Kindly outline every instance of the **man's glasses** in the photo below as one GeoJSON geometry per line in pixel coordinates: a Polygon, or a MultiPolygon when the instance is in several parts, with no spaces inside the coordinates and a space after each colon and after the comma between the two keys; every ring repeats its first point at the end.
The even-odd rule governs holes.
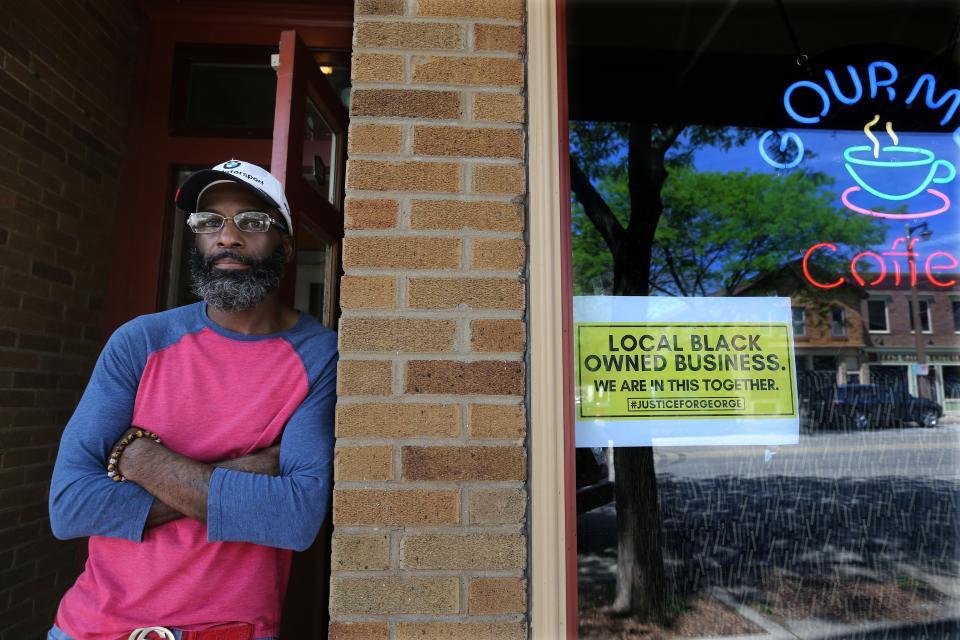
{"type": "Polygon", "coordinates": [[[223,227],[226,220],[232,220],[239,231],[253,233],[264,233],[270,230],[271,225],[275,225],[284,231],[288,231],[285,225],[264,212],[256,211],[241,212],[230,218],[217,213],[200,211],[190,214],[187,219],[187,224],[195,234],[205,234],[219,232],[223,227]]]}

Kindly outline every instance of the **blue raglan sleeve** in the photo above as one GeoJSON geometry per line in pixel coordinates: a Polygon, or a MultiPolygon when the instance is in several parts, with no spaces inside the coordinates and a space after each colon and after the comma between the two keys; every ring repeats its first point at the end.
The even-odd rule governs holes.
{"type": "Polygon", "coordinates": [[[140,376],[145,364],[147,348],[134,321],[123,326],[114,333],[101,353],[79,404],[64,430],[54,468],[49,499],[51,529],[57,538],[66,539],[88,536],[102,536],[122,538],[140,542],[154,497],[132,482],[115,482],[106,476],[105,462],[113,445],[130,426],[140,376]]]}
{"type": "Polygon", "coordinates": [[[307,362],[319,360],[308,394],[287,422],[280,442],[280,476],[271,476],[217,468],[212,474],[208,491],[208,515],[207,524],[209,541],[240,541],[301,551],[309,547],[315,539],[328,509],[334,442],[334,420],[337,356],[335,346],[336,335],[329,331],[321,342],[323,347],[301,355],[307,362]]]}

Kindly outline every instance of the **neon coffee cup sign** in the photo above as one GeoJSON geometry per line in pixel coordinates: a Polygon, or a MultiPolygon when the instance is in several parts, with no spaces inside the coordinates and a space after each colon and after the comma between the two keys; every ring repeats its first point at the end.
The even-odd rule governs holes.
{"type": "MultiPolygon", "coordinates": [[[[850,146],[843,151],[844,167],[850,182],[841,193],[841,201],[846,208],[857,214],[879,218],[910,220],[947,214],[952,204],[949,197],[939,188],[957,179],[957,169],[950,160],[937,156],[933,150],[911,144],[902,144],[890,120],[884,123],[884,134],[890,143],[882,145],[874,129],[882,122],[879,113],[863,126],[864,136],[871,143],[850,146]],[[900,213],[886,211],[888,207],[902,209],[900,213]]],[[[942,115],[939,126],[947,126],[960,107],[960,90],[952,88],[938,95],[935,76],[925,73],[906,87],[897,84],[900,73],[895,65],[885,61],[873,61],[863,71],[847,64],[848,82],[843,90],[833,70],[825,69],[822,82],[802,80],[793,83],[784,91],[783,102],[787,115],[799,124],[817,124],[835,108],[853,105],[865,100],[876,102],[877,112],[899,102],[904,106],[924,105],[934,118],[942,115]],[[812,112],[796,107],[802,97],[806,108],[815,107],[812,112]]],[[[934,251],[923,257],[915,248],[917,239],[902,237],[894,240],[890,250],[881,252],[863,251],[854,256],[849,263],[849,272],[827,283],[812,275],[809,262],[817,255],[835,253],[838,247],[830,242],[818,242],[805,252],[802,263],[804,275],[813,286],[829,290],[852,280],[861,286],[880,286],[892,271],[895,285],[899,286],[902,279],[899,258],[908,257],[910,285],[915,286],[918,280],[916,263],[922,263],[922,274],[933,287],[951,287],[958,281],[941,279],[938,272],[955,270],[960,264],[956,256],[946,251],[934,251]]],[[[797,133],[787,132],[780,137],[779,147],[782,157],[775,160],[768,152],[775,132],[767,131],[759,139],[759,153],[766,163],[777,169],[790,169],[799,165],[805,154],[804,142],[797,133]]],[[[959,128],[952,133],[953,140],[960,146],[959,128]]]]}

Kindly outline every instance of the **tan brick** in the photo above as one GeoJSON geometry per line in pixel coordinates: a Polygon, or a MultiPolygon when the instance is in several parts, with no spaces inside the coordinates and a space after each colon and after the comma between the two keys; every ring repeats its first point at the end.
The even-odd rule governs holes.
{"type": "Polygon", "coordinates": [[[355,15],[402,15],[404,12],[404,0],[356,0],[355,11],[355,15]]]}
{"type": "Polygon", "coordinates": [[[390,362],[382,361],[356,360],[345,360],[341,359],[338,363],[337,390],[338,396],[362,395],[390,395],[392,390],[392,366],[390,362]]]}
{"type": "Polygon", "coordinates": [[[398,125],[386,125],[366,123],[355,123],[350,125],[348,140],[348,146],[350,154],[398,154],[401,150],[402,127],[398,125]]]}
{"type": "Polygon", "coordinates": [[[331,621],[329,629],[328,640],[388,640],[389,636],[389,628],[387,622],[353,622],[331,621]]]}
{"type": "Polygon", "coordinates": [[[383,570],[390,567],[390,547],[389,536],[385,534],[373,535],[362,534],[360,535],[335,533],[331,538],[332,570],[336,571],[347,570],[383,570]]]}
{"type": "Polygon", "coordinates": [[[521,28],[517,26],[486,24],[475,24],[474,29],[474,49],[480,51],[500,51],[516,53],[520,53],[523,46],[523,37],[521,28]]]}
{"type": "Polygon", "coordinates": [[[478,525],[516,524],[521,522],[525,519],[527,499],[526,492],[520,489],[483,489],[471,491],[468,501],[468,512],[469,524],[478,525]]]}
{"type": "Polygon", "coordinates": [[[339,344],[341,351],[358,352],[389,351],[418,352],[439,352],[452,351],[454,347],[456,328],[456,322],[452,320],[433,320],[414,318],[342,318],[340,323],[339,344]]]}
{"type": "Polygon", "coordinates": [[[424,360],[409,362],[407,366],[406,385],[406,392],[416,394],[476,394],[499,395],[524,395],[524,366],[518,362],[496,361],[466,362],[424,360]]]}
{"type": "Polygon", "coordinates": [[[389,446],[359,446],[357,447],[337,447],[335,454],[334,477],[336,481],[387,481],[393,479],[393,448],[389,446]]]}
{"type": "Polygon", "coordinates": [[[522,123],[524,119],[524,104],[522,96],[513,94],[497,93],[475,93],[473,101],[473,112],[472,116],[474,120],[516,123],[522,123]]]}
{"type": "Polygon", "coordinates": [[[400,544],[400,568],[417,569],[468,569],[491,570],[522,569],[525,564],[526,552],[525,537],[520,534],[415,534],[404,536],[400,544]]]}
{"type": "Polygon", "coordinates": [[[340,298],[341,307],[345,309],[391,309],[396,307],[396,287],[395,278],[391,276],[343,276],[341,279],[340,298]]]}
{"type": "Polygon", "coordinates": [[[362,404],[341,404],[337,406],[336,423],[336,436],[340,438],[402,438],[429,437],[433,438],[456,437],[460,432],[460,412],[457,405],[380,403],[362,404]]]}
{"type": "Polygon", "coordinates": [[[476,320],[471,323],[471,350],[479,352],[523,352],[525,343],[525,330],[523,322],[519,320],[507,320],[491,319],[489,320],[476,320]]]}
{"type": "Polygon", "coordinates": [[[408,290],[408,305],[413,308],[448,309],[462,305],[476,309],[522,309],[524,305],[524,290],[522,281],[512,278],[410,278],[408,290]]]}
{"type": "Polygon", "coordinates": [[[514,195],[520,195],[524,193],[525,178],[523,166],[515,165],[477,165],[474,169],[472,191],[478,193],[484,193],[514,195]]]}
{"type": "Polygon", "coordinates": [[[523,241],[518,239],[484,238],[478,238],[473,241],[471,257],[471,266],[475,269],[482,269],[512,271],[519,271],[525,264],[525,245],[523,241]]]}
{"type": "Polygon", "coordinates": [[[404,446],[401,451],[402,478],[409,480],[461,481],[521,481],[526,479],[526,453],[521,447],[430,447],[404,446]]]}
{"type": "Polygon", "coordinates": [[[428,155],[475,157],[499,157],[520,158],[523,152],[521,131],[512,129],[470,128],[451,126],[416,126],[414,130],[413,147],[414,154],[428,155]]]}
{"type": "Polygon", "coordinates": [[[520,204],[512,202],[494,201],[428,200],[415,200],[411,202],[410,226],[414,229],[477,230],[502,231],[522,231],[524,226],[523,210],[520,204]]]}
{"type": "Polygon", "coordinates": [[[425,49],[458,49],[464,46],[463,26],[455,24],[421,23],[413,22],[378,22],[358,22],[355,27],[356,47],[367,47],[425,49]]]}
{"type": "Polygon", "coordinates": [[[526,609],[526,603],[525,582],[519,578],[477,578],[470,581],[468,589],[468,613],[472,615],[483,615],[525,613],[526,609]]]}
{"type": "Polygon", "coordinates": [[[520,60],[511,58],[485,57],[427,56],[413,59],[413,82],[465,85],[497,86],[502,87],[518,87],[523,85],[523,65],[520,60]]]}
{"type": "Polygon", "coordinates": [[[432,16],[478,18],[497,18],[513,20],[522,20],[524,13],[524,0],[417,0],[416,14],[422,16],[432,16]]]}
{"type": "Polygon", "coordinates": [[[355,81],[386,82],[404,82],[404,59],[402,55],[363,53],[355,53],[352,58],[351,78],[355,81]]]}
{"type": "Polygon", "coordinates": [[[526,627],[524,621],[508,621],[503,622],[402,622],[397,624],[396,633],[396,640],[523,640],[526,636],[526,627]]]}
{"type": "Polygon", "coordinates": [[[459,580],[456,576],[438,577],[410,577],[380,576],[365,578],[335,577],[331,577],[330,611],[335,614],[453,614],[459,612],[459,580]]]}
{"type": "Polygon", "coordinates": [[[469,437],[474,438],[487,438],[512,439],[524,437],[526,432],[523,405],[470,405],[469,418],[469,437]]]}
{"type": "Polygon", "coordinates": [[[456,119],[461,116],[462,106],[460,92],[404,89],[353,89],[351,96],[350,110],[352,116],[369,116],[392,117],[447,119],[456,119]]]}
{"type": "Polygon", "coordinates": [[[392,490],[370,489],[335,489],[334,493],[333,506],[334,525],[416,526],[430,526],[456,524],[459,522],[459,490],[392,490]]]}
{"type": "Polygon", "coordinates": [[[399,204],[396,200],[380,199],[356,199],[352,198],[346,200],[344,221],[346,229],[382,229],[395,227],[399,208],[399,204]]]}
{"type": "Polygon", "coordinates": [[[348,161],[347,184],[348,189],[375,191],[384,191],[457,192],[461,189],[460,165],[456,163],[412,161],[393,162],[357,159],[348,161]]]}
{"type": "Polygon", "coordinates": [[[343,240],[343,263],[345,269],[368,267],[407,269],[429,269],[458,268],[461,263],[461,240],[456,238],[383,237],[366,237],[349,236],[343,240]]]}

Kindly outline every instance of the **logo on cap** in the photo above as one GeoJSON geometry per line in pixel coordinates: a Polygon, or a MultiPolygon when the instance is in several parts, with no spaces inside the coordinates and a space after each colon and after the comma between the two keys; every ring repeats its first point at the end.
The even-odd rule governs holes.
{"type": "Polygon", "coordinates": [[[241,165],[241,162],[236,160],[232,160],[225,163],[224,163],[223,167],[227,169],[231,169],[237,167],[241,165]]]}

